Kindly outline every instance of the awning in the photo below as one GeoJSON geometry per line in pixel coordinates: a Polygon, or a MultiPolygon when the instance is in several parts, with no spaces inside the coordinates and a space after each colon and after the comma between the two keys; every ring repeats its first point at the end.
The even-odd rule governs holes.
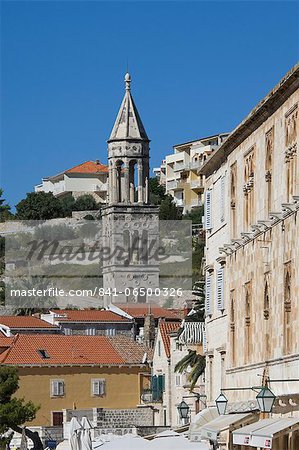
{"type": "Polygon", "coordinates": [[[259,421],[243,427],[233,431],[233,444],[248,446],[250,446],[251,438],[252,433],[264,427],[269,424],[273,423],[273,419],[265,419],[259,421]]]}
{"type": "Polygon", "coordinates": [[[213,420],[203,427],[201,431],[201,437],[204,439],[209,439],[213,441],[217,441],[217,437],[219,433],[228,429],[233,426],[237,427],[243,423],[248,423],[253,421],[257,419],[257,416],[252,413],[245,413],[241,414],[233,414],[223,415],[213,420]]]}
{"type": "Polygon", "coordinates": [[[268,419],[264,419],[257,422],[239,429],[233,432],[233,443],[246,446],[259,447],[267,449],[272,449],[272,442],[274,438],[279,436],[282,432],[284,434],[299,428],[299,418],[270,418],[268,419]]]}

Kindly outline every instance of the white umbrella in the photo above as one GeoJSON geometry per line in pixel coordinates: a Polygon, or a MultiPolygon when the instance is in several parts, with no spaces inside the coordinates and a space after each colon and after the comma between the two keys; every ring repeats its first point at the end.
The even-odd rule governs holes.
{"type": "Polygon", "coordinates": [[[151,447],[150,442],[137,435],[129,434],[131,435],[126,435],[115,439],[105,444],[104,443],[103,450],[141,450],[150,449],[151,447]]]}
{"type": "Polygon", "coordinates": [[[167,437],[156,438],[150,441],[150,445],[149,450],[162,450],[160,449],[167,450],[208,450],[211,448],[208,444],[201,442],[190,442],[188,439],[181,436],[173,436],[167,437]]]}
{"type": "Polygon", "coordinates": [[[81,423],[82,429],[80,438],[81,450],[92,450],[91,431],[92,427],[90,423],[87,418],[87,417],[84,416],[82,419],[81,423]]]}
{"type": "Polygon", "coordinates": [[[26,434],[25,431],[25,427],[22,428],[21,441],[20,446],[20,450],[27,450],[28,447],[26,434]]]}
{"type": "Polygon", "coordinates": [[[74,417],[73,416],[70,422],[69,434],[70,436],[69,441],[70,439],[70,444],[71,450],[80,450],[80,435],[81,426],[77,419],[74,417]]]}

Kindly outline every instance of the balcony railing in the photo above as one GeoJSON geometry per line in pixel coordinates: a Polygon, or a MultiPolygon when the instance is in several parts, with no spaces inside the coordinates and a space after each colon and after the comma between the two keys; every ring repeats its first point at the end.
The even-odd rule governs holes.
{"type": "Polygon", "coordinates": [[[182,162],[178,162],[174,164],[173,170],[176,171],[181,171],[187,168],[187,164],[183,161],[182,162]]]}
{"type": "Polygon", "coordinates": [[[178,185],[178,181],[177,180],[173,180],[171,181],[167,181],[166,186],[166,190],[169,190],[176,189],[178,185]]]}
{"type": "Polygon", "coordinates": [[[203,322],[185,322],[184,325],[183,330],[180,335],[179,338],[179,343],[184,344],[198,344],[203,343],[205,330],[205,323],[203,322]]]}
{"type": "Polygon", "coordinates": [[[193,189],[203,189],[204,187],[203,183],[203,179],[199,178],[198,179],[190,182],[190,188],[193,189]]]}
{"type": "Polygon", "coordinates": [[[147,389],[143,390],[141,395],[141,399],[143,402],[144,403],[150,403],[161,402],[163,398],[163,392],[159,392],[159,393],[154,392],[150,389],[147,389]]]}

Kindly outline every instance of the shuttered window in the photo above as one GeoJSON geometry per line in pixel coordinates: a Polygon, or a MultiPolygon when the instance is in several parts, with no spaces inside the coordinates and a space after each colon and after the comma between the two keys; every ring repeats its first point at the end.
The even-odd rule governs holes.
{"type": "Polygon", "coordinates": [[[92,395],[95,396],[101,396],[105,395],[106,391],[106,383],[105,379],[93,379],[92,381],[91,379],[92,395]]]}
{"type": "Polygon", "coordinates": [[[220,197],[220,221],[223,222],[224,222],[225,218],[225,176],[224,176],[222,177],[221,178],[221,185],[220,190],[221,188],[220,197]]]}
{"type": "Polygon", "coordinates": [[[205,217],[205,228],[206,230],[210,230],[212,227],[212,191],[208,190],[205,195],[205,209],[204,213],[205,217]]]}
{"type": "Polygon", "coordinates": [[[64,381],[62,380],[51,380],[51,396],[54,397],[59,396],[63,396],[65,392],[64,385],[64,381]]]}
{"type": "Polygon", "coordinates": [[[217,271],[217,309],[219,310],[223,310],[224,308],[224,270],[223,268],[219,268],[217,271]]]}
{"type": "Polygon", "coordinates": [[[207,351],[207,343],[206,334],[206,330],[204,330],[203,333],[203,352],[206,353],[207,351]]]}
{"type": "Polygon", "coordinates": [[[211,315],[212,313],[212,276],[211,274],[207,272],[206,275],[205,295],[205,309],[206,315],[211,315]]]}

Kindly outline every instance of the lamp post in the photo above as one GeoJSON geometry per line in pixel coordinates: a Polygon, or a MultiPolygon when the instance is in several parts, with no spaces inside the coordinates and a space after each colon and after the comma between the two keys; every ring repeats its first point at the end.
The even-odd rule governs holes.
{"type": "Polygon", "coordinates": [[[215,401],[216,405],[219,415],[224,415],[226,411],[228,400],[222,392],[221,393],[215,401]]]}
{"type": "Polygon", "coordinates": [[[177,407],[180,417],[180,419],[185,421],[188,417],[190,408],[189,407],[187,403],[183,400],[182,400],[180,404],[177,407]]]}

